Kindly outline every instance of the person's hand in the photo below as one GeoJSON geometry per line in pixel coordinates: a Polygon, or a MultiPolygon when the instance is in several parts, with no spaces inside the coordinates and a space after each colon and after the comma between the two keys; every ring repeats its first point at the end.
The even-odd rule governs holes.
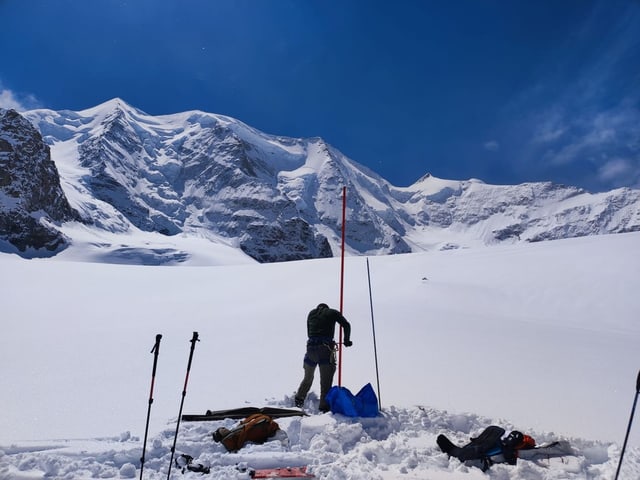
{"type": "Polygon", "coordinates": [[[349,347],[353,345],[353,342],[349,340],[345,340],[343,343],[345,347],[349,347]]]}

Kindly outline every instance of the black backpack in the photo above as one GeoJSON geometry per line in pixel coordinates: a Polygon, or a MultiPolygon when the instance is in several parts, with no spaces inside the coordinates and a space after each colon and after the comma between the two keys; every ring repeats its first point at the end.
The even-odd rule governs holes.
{"type": "Polygon", "coordinates": [[[471,438],[471,441],[461,449],[457,456],[462,461],[480,459],[503,453],[503,446],[500,438],[505,434],[505,430],[498,426],[488,426],[477,438],[471,438]]]}
{"type": "Polygon", "coordinates": [[[457,458],[461,461],[480,468],[485,471],[494,463],[507,463],[515,465],[517,461],[519,450],[535,448],[535,440],[531,437],[515,430],[503,439],[506,430],[497,426],[489,426],[467,444],[462,447],[458,447],[442,434],[437,437],[437,443],[441,450],[449,455],[457,458]]]}
{"type": "Polygon", "coordinates": [[[501,438],[505,432],[503,428],[496,426],[488,426],[477,438],[471,438],[471,442],[462,447],[455,446],[445,435],[438,435],[437,442],[442,451],[457,458],[461,461],[477,466],[485,472],[493,463],[493,457],[501,455],[508,463],[515,463],[515,458],[513,462],[505,450],[501,438]]]}

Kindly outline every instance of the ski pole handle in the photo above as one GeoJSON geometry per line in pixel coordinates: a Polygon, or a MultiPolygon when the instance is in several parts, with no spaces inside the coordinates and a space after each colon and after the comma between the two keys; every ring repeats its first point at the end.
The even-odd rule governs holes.
{"type": "Polygon", "coordinates": [[[154,353],[154,360],[152,372],[152,377],[155,377],[156,372],[158,355],[159,355],[160,342],[162,338],[162,334],[157,334],[155,343],[150,353],[154,353]]]}
{"type": "Polygon", "coordinates": [[[157,351],[159,348],[160,341],[162,338],[162,334],[157,334],[155,343],[150,353],[152,353],[157,352],[157,351]]]}
{"type": "Polygon", "coordinates": [[[148,435],[151,407],[153,403],[153,396],[158,359],[160,343],[162,337],[161,333],[156,335],[155,343],[151,351],[154,355],[151,383],[148,404],[147,416],[145,430],[142,453],[140,461],[141,464],[140,469],[140,480],[142,480],[145,460],[146,447],[148,435]]]}
{"type": "Polygon", "coordinates": [[[183,397],[186,393],[186,390],[190,371],[192,362],[193,354],[195,348],[196,342],[200,341],[198,332],[193,331],[193,335],[191,341],[190,339],[191,346],[189,358],[187,368],[187,373],[185,378],[185,382],[183,392],[183,397]]]}

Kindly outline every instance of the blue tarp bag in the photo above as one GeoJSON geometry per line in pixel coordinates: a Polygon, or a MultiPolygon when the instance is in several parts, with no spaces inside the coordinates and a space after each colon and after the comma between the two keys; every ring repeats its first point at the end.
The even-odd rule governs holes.
{"type": "Polygon", "coordinates": [[[333,386],[326,395],[326,399],[332,413],[338,413],[350,417],[376,417],[379,413],[377,397],[370,383],[367,383],[355,396],[345,387],[333,386]]]}
{"type": "Polygon", "coordinates": [[[379,415],[379,404],[377,396],[373,388],[369,382],[356,395],[356,399],[359,405],[360,417],[375,417],[379,415]]]}

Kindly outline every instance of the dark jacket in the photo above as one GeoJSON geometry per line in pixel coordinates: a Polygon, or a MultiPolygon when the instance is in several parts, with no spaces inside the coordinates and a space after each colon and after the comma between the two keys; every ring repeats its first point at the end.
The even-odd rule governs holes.
{"type": "Polygon", "coordinates": [[[472,438],[470,442],[462,447],[458,447],[454,445],[443,435],[439,435],[437,442],[441,449],[448,454],[457,458],[462,462],[473,461],[479,461],[474,465],[481,468],[485,472],[493,463],[507,463],[515,465],[517,461],[519,449],[535,447],[535,442],[531,437],[526,436],[529,441],[525,442],[525,436],[520,432],[515,430],[510,432],[508,436],[505,436],[505,430],[498,426],[493,425],[486,428],[478,437],[472,438]]]}
{"type": "Polygon", "coordinates": [[[344,342],[350,342],[351,327],[349,323],[339,311],[328,307],[321,304],[316,308],[310,311],[307,318],[307,330],[309,339],[319,339],[328,341],[332,341],[334,337],[336,323],[340,324],[344,331],[344,342]]]}

